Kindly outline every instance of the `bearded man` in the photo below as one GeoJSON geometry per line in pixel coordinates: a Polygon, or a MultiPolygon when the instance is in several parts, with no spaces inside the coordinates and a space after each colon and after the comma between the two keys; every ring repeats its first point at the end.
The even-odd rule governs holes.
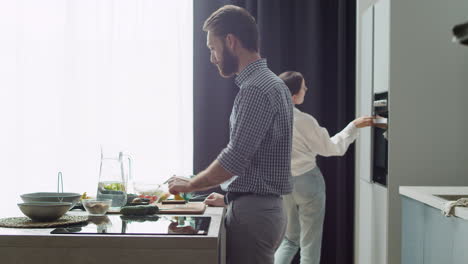
{"type": "Polygon", "coordinates": [[[228,192],[225,196],[213,193],[204,202],[209,205],[228,207],[225,221],[226,231],[226,247],[227,263],[243,264],[254,263],[273,263],[275,251],[283,237],[286,225],[286,217],[283,210],[282,195],[291,193],[292,189],[290,182],[293,114],[293,107],[290,92],[282,80],[267,67],[266,60],[261,58],[259,52],[258,30],[255,20],[245,9],[231,5],[226,5],[214,12],[204,23],[203,30],[207,32],[207,45],[211,53],[210,61],[217,66],[222,77],[228,78],[236,75],[235,82],[240,89],[236,96],[230,118],[230,141],[210,166],[191,179],[175,176],[169,180],[169,189],[171,193],[189,192],[211,188],[220,185],[228,192]]]}

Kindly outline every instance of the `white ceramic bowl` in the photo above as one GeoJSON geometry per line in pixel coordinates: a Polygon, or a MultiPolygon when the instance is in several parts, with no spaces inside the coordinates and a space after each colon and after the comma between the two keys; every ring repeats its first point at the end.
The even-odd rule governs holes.
{"type": "Polygon", "coordinates": [[[72,207],[72,203],[68,202],[28,202],[26,203],[19,203],[18,205],[21,211],[28,217],[34,221],[43,222],[48,222],[53,221],[61,217],[72,207]]]}
{"type": "Polygon", "coordinates": [[[76,204],[80,199],[81,195],[77,193],[69,193],[47,192],[37,192],[35,193],[29,193],[20,195],[20,196],[25,203],[40,202],[69,202],[73,204],[70,208],[76,205],[76,204]]]}
{"type": "Polygon", "coordinates": [[[110,207],[112,203],[112,199],[83,199],[82,202],[83,206],[90,216],[102,216],[106,214],[110,207]]]}

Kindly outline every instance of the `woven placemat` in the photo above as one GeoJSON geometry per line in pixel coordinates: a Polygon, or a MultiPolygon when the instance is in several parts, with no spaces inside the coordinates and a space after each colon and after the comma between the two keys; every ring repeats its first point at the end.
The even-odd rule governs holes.
{"type": "Polygon", "coordinates": [[[27,217],[14,217],[4,218],[0,219],[0,227],[24,228],[46,228],[76,224],[85,222],[88,220],[88,216],[65,215],[61,217],[61,218],[51,222],[39,222],[33,221],[27,217]]]}

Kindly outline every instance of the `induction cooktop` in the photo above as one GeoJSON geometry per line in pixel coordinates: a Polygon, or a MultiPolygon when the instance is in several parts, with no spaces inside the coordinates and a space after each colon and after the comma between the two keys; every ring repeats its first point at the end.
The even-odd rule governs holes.
{"type": "Polygon", "coordinates": [[[90,217],[88,222],[82,225],[57,228],[51,231],[51,234],[95,234],[118,235],[207,235],[212,217],[204,216],[169,216],[167,215],[133,216],[109,215],[100,217],[90,217]]]}

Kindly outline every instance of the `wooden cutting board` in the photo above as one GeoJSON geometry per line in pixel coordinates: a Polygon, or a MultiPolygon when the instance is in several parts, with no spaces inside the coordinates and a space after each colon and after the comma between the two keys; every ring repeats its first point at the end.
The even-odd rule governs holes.
{"type": "Polygon", "coordinates": [[[158,209],[160,210],[158,214],[203,214],[206,208],[206,205],[202,202],[189,202],[185,204],[164,204],[158,203],[154,204],[156,205],[160,208],[158,209]]]}

